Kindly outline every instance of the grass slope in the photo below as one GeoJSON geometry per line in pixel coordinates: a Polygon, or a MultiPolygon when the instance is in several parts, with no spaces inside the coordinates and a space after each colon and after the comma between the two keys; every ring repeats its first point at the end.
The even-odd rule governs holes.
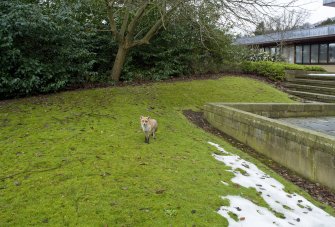
{"type": "MultiPolygon", "coordinates": [[[[255,191],[232,185],[226,186],[219,181],[229,181],[233,174],[225,171],[227,167],[215,160],[210,154],[216,149],[207,144],[209,140],[223,145],[227,150],[236,152],[244,158],[259,164],[264,169],[257,161],[235,149],[224,141],[205,132],[188,122],[181,112],[182,109],[200,107],[206,102],[291,102],[287,95],[266,84],[250,79],[235,77],[225,77],[218,80],[211,80],[169,83],[157,83],[143,86],[112,88],[67,92],[60,94],[16,100],[0,104],[0,226],[19,226],[49,224],[53,226],[221,226],[227,226],[227,221],[216,213],[216,209],[228,201],[221,200],[221,195],[241,195],[261,205],[266,205],[255,191]],[[140,115],[149,115],[158,120],[159,128],[156,141],[152,140],[150,145],[144,143],[144,136],[140,130],[139,119],[140,115]]],[[[285,182],[288,188],[296,192],[297,188],[285,182]]],[[[265,171],[283,182],[281,178],[270,171],[265,171]]]]}

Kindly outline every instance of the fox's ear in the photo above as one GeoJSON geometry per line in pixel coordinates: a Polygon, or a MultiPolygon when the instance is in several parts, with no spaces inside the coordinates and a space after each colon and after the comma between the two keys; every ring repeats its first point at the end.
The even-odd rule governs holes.
{"type": "Polygon", "coordinates": [[[143,116],[141,116],[140,119],[141,121],[143,118],[143,116]]]}
{"type": "Polygon", "coordinates": [[[146,117],[149,119],[150,119],[150,116],[146,117]]]}

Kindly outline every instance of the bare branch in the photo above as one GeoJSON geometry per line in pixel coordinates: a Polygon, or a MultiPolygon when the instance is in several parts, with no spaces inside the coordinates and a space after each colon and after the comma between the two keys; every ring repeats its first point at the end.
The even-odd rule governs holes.
{"type": "Polygon", "coordinates": [[[142,39],[133,41],[134,42],[129,43],[128,47],[126,48],[131,48],[137,46],[145,44],[149,44],[149,43],[152,38],[158,31],[163,25],[164,20],[168,19],[171,14],[176,10],[177,10],[180,5],[184,2],[186,2],[187,1],[179,0],[170,10],[162,12],[161,16],[150,29],[142,39]]]}
{"type": "Polygon", "coordinates": [[[105,0],[107,10],[107,14],[109,19],[111,31],[115,38],[119,41],[121,41],[121,37],[119,32],[117,30],[116,24],[113,12],[113,8],[115,1],[116,0],[105,0]]]}
{"type": "Polygon", "coordinates": [[[145,11],[145,10],[149,4],[149,1],[146,1],[137,11],[134,17],[131,22],[130,22],[128,26],[128,30],[127,39],[130,40],[133,38],[133,34],[137,24],[139,23],[139,21],[143,15],[145,11]]]}
{"type": "Polygon", "coordinates": [[[123,38],[125,34],[126,29],[128,24],[129,18],[129,4],[131,4],[132,0],[127,0],[127,2],[125,4],[126,11],[124,15],[123,22],[121,27],[120,34],[121,38],[123,39],[123,38]]]}

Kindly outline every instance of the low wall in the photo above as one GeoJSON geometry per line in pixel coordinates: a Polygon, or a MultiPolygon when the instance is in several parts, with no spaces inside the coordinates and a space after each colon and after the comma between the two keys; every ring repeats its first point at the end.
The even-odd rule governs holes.
{"type": "Polygon", "coordinates": [[[323,68],[328,72],[335,72],[335,65],[310,65],[313,66],[319,66],[323,68]]]}
{"type": "Polygon", "coordinates": [[[212,103],[204,105],[204,116],[213,126],[272,159],[303,176],[313,181],[318,182],[330,188],[335,191],[335,137],[316,132],[311,130],[305,129],[283,122],[268,118],[269,117],[277,117],[314,116],[335,116],[335,104],[256,104],[212,103]]]}
{"type": "Polygon", "coordinates": [[[225,103],[223,104],[217,103],[216,106],[229,106],[241,110],[253,113],[259,115],[271,118],[278,118],[301,117],[308,117],[331,116],[335,116],[335,104],[328,104],[308,103],[300,103],[296,104],[294,103],[290,104],[284,103],[274,103],[270,104],[264,103],[225,103]]]}

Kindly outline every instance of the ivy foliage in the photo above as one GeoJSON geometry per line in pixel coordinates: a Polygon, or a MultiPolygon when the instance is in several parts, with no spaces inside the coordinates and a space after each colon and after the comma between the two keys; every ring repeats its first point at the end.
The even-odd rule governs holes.
{"type": "MultiPolygon", "coordinates": [[[[0,99],[54,92],[74,85],[99,82],[110,83],[110,73],[118,47],[110,32],[104,1],[86,0],[60,0],[50,1],[28,0],[2,0],[0,6],[0,99]]],[[[212,72],[219,72],[222,68],[222,62],[229,62],[236,54],[231,43],[231,39],[222,28],[218,29],[215,22],[219,17],[214,14],[214,10],[206,9],[203,13],[204,18],[201,25],[193,18],[186,18],[184,12],[179,12],[171,23],[167,23],[154,37],[149,44],[134,48],[128,53],[121,77],[122,81],[145,80],[161,80],[171,77],[212,72]]],[[[148,14],[145,20],[154,20],[157,16],[153,10],[152,15],[148,14]]]]}
{"type": "Polygon", "coordinates": [[[233,50],[234,46],[231,45],[232,37],[226,34],[225,31],[217,29],[214,25],[206,24],[206,28],[201,27],[196,23],[182,17],[174,19],[174,23],[169,24],[158,34],[152,39],[149,45],[140,46],[135,48],[130,52],[121,76],[121,80],[160,80],[183,75],[210,73],[216,73],[222,70],[222,63],[231,60],[235,54],[233,50]],[[210,30],[211,35],[204,35],[202,29],[210,30]]]}
{"type": "Polygon", "coordinates": [[[29,4],[11,0],[9,1],[5,0],[0,2],[0,38],[1,42],[0,49],[0,98],[7,98],[13,96],[20,96],[31,94],[52,92],[61,89],[71,83],[79,81],[88,76],[94,75],[92,68],[95,62],[94,58],[94,54],[89,48],[88,38],[91,34],[86,32],[80,22],[72,17],[73,13],[69,7],[64,6],[46,13],[38,4],[29,4]]]}

